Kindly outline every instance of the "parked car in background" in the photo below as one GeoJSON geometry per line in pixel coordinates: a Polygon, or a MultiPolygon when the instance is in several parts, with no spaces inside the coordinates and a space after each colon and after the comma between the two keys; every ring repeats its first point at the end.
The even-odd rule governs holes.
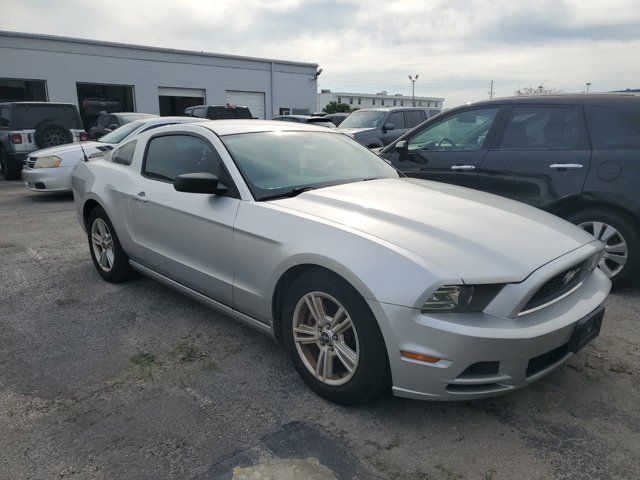
{"type": "Polygon", "coordinates": [[[99,116],[89,129],[88,132],[91,139],[98,139],[103,136],[128,123],[143,119],[153,118],[157,118],[158,115],[144,113],[130,112],[117,112],[119,113],[104,114],[99,116]]]}
{"type": "Polygon", "coordinates": [[[346,118],[340,125],[340,130],[351,135],[360,143],[370,148],[377,148],[385,146],[392,142],[402,135],[429,118],[429,109],[423,108],[401,107],[381,107],[379,108],[367,108],[355,111],[346,118]]]}
{"type": "Polygon", "coordinates": [[[500,195],[524,202],[556,214],[578,225],[605,243],[605,253],[600,263],[601,269],[616,283],[636,277],[640,269],[640,96],[628,94],[588,94],[505,98],[471,104],[451,109],[405,135],[380,153],[407,176],[456,184],[500,195]]]}
{"type": "MultiPolygon", "coordinates": [[[[127,143],[138,134],[162,126],[180,123],[189,123],[195,120],[182,117],[168,117],[148,116],[127,123],[95,141],[54,147],[33,152],[26,161],[22,174],[26,187],[30,190],[38,192],[59,192],[71,190],[71,176],[74,166],[86,159],[93,159],[107,155],[121,144],[127,143]]],[[[122,164],[131,147],[116,150],[115,155],[111,161],[122,164]]]]}
{"type": "Polygon", "coordinates": [[[127,167],[102,159],[77,165],[72,176],[78,220],[86,230],[91,258],[99,275],[108,282],[123,282],[138,271],[276,338],[284,345],[295,368],[311,389],[328,400],[347,404],[361,403],[392,386],[395,394],[412,398],[450,400],[480,398],[513,391],[544,377],[598,335],[611,282],[597,267],[604,245],[586,232],[557,217],[524,204],[488,194],[444,184],[405,178],[374,153],[337,130],[298,123],[251,120],[207,122],[165,127],[139,135],[119,149],[127,149],[127,167]]]}
{"type": "Polygon", "coordinates": [[[8,180],[15,180],[19,178],[22,167],[26,158],[29,153],[41,149],[89,139],[83,128],[79,113],[75,105],[67,103],[31,102],[6,102],[0,104],[0,174],[8,180]]]}
{"type": "Polygon", "coordinates": [[[224,105],[203,105],[191,107],[184,110],[183,115],[186,116],[213,120],[222,119],[252,119],[254,118],[249,108],[245,106],[236,106],[229,104],[224,105]]]}
{"type": "Polygon", "coordinates": [[[334,113],[332,114],[327,114],[323,116],[323,118],[328,119],[334,123],[337,126],[341,125],[341,123],[351,114],[349,113],[334,113]]]}
{"type": "Polygon", "coordinates": [[[303,123],[312,124],[329,128],[336,128],[336,125],[329,119],[325,117],[318,116],[304,115],[281,115],[273,117],[273,120],[277,121],[281,121],[295,123],[303,123]]]}

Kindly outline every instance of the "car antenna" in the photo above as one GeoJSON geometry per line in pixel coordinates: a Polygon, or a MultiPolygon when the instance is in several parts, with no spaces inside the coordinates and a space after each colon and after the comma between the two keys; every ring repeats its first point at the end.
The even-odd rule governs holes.
{"type": "Polygon", "coordinates": [[[89,160],[87,156],[85,151],[84,150],[82,143],[83,142],[81,138],[79,136],[79,144],[83,154],[84,160],[84,162],[88,162],[89,160]]]}

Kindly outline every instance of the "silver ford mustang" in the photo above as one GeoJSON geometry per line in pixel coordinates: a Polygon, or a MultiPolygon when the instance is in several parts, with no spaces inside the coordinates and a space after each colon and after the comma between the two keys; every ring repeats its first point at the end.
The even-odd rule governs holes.
{"type": "Polygon", "coordinates": [[[72,182],[78,217],[87,232],[90,252],[97,271],[107,281],[120,283],[139,271],[272,336],[285,347],[300,376],[318,395],[346,405],[365,401],[391,386],[396,395],[421,399],[452,400],[479,398],[512,391],[545,376],[599,334],[604,302],[611,286],[607,277],[596,268],[604,245],[579,228],[540,210],[493,195],[444,184],[404,178],[375,154],[336,130],[283,122],[228,120],[160,127],[143,133],[115,149],[110,157],[81,163],[74,169],[72,182]]]}

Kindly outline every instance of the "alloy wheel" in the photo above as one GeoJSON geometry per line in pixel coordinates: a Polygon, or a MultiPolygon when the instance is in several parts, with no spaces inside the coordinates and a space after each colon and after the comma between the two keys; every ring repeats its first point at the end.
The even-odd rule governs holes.
{"type": "Polygon", "coordinates": [[[91,238],[92,248],[96,259],[100,267],[103,271],[108,272],[113,268],[115,257],[113,239],[109,228],[105,221],[100,218],[96,218],[92,224],[91,233],[91,238]]]}
{"type": "Polygon", "coordinates": [[[62,130],[54,128],[55,129],[50,129],[46,132],[45,137],[45,144],[49,146],[58,146],[66,143],[66,138],[64,133],[62,130]]]}
{"type": "Polygon", "coordinates": [[[607,223],[594,221],[589,221],[578,224],[582,228],[605,244],[604,254],[599,263],[599,268],[610,278],[614,277],[622,271],[627,263],[628,259],[628,247],[626,241],[620,232],[615,228],[607,223]]]}
{"type": "Polygon", "coordinates": [[[352,378],[358,367],[360,350],[357,331],[349,314],[342,304],[332,296],[322,292],[310,292],[303,296],[296,305],[293,316],[293,331],[294,341],[297,352],[305,366],[314,376],[318,380],[328,385],[336,386],[345,384],[352,378]]]}

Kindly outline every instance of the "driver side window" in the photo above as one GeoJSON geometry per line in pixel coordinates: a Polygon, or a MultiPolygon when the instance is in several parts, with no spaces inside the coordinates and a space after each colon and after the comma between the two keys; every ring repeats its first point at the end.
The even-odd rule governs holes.
{"type": "Polygon", "coordinates": [[[419,133],[408,140],[408,151],[414,151],[427,150],[431,151],[468,150],[477,150],[482,148],[491,127],[500,108],[486,108],[461,112],[447,117],[440,121],[427,127],[419,133]]]}

